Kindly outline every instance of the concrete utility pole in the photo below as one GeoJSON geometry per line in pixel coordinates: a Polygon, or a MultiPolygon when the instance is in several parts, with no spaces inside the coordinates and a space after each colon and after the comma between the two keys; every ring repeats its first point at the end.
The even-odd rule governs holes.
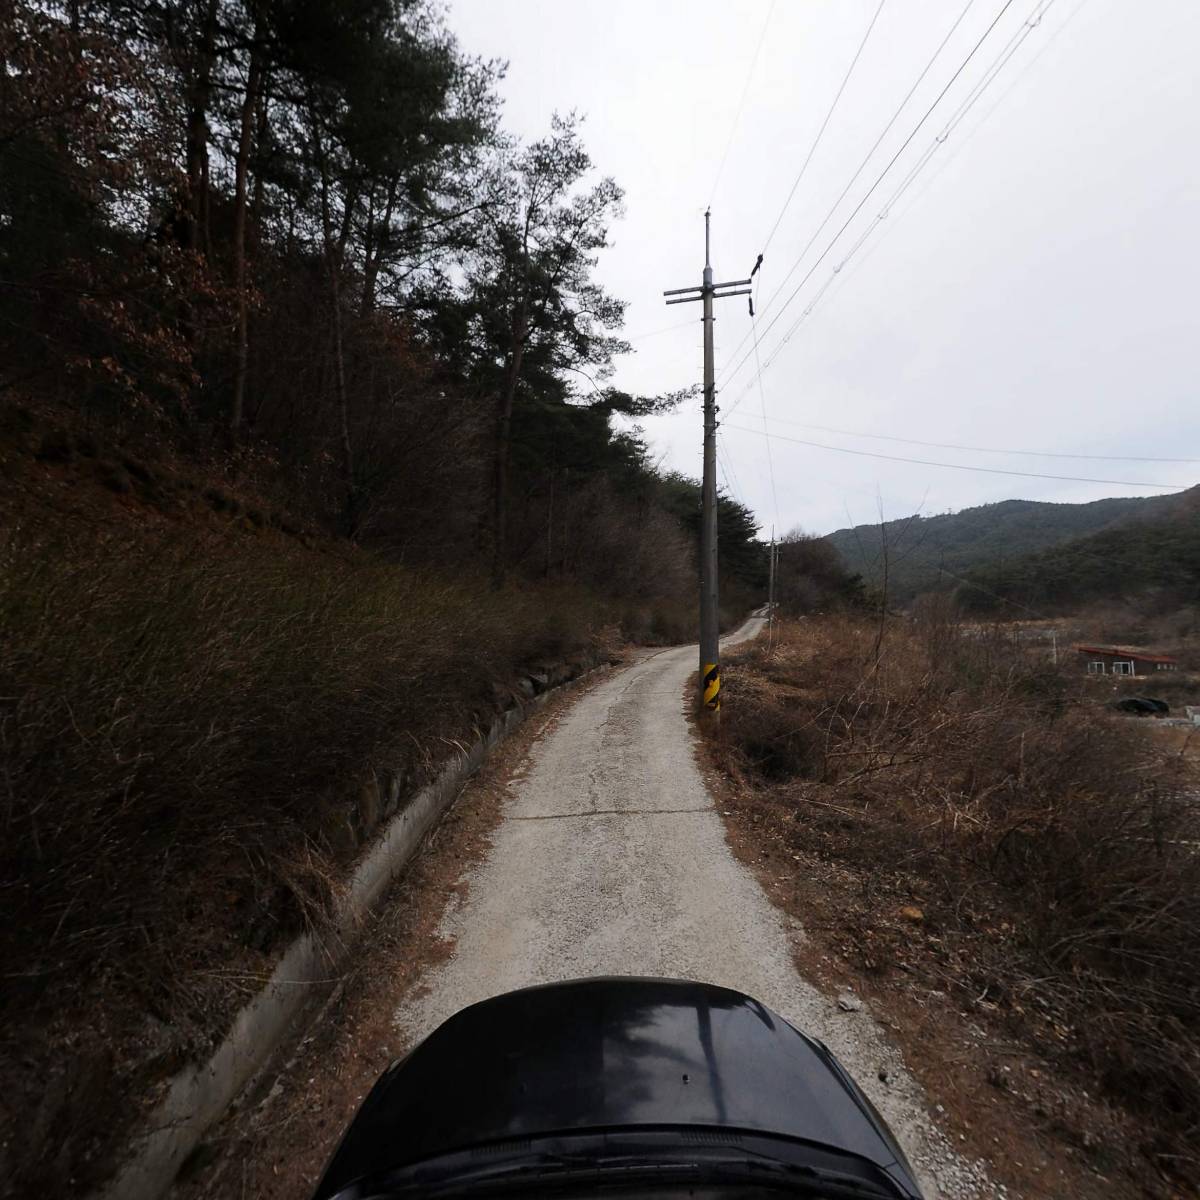
{"type": "Polygon", "coordinates": [[[705,261],[701,286],[664,291],[668,305],[702,300],[704,331],[704,403],[702,505],[700,572],[700,685],[701,711],[716,716],[720,709],[717,513],[716,503],[716,417],[713,336],[713,299],[750,293],[749,278],[714,285],[710,260],[710,211],[705,211],[705,261]]]}
{"type": "Polygon", "coordinates": [[[769,638],[773,633],[773,629],[775,613],[776,547],[774,528],[772,525],[769,558],[768,620],[769,638]]]}

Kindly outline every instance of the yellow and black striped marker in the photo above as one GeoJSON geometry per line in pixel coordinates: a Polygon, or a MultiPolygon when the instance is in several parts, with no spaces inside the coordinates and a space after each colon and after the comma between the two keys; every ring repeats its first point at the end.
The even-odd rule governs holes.
{"type": "Polygon", "coordinates": [[[706,664],[703,679],[703,703],[706,709],[716,712],[720,712],[720,675],[719,664],[706,664]]]}

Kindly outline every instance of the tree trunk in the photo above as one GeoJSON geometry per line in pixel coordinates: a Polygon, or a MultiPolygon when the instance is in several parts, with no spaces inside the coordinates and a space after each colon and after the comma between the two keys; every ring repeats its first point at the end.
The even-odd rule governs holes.
{"type": "Polygon", "coordinates": [[[494,473],[493,512],[492,587],[497,589],[503,585],[506,574],[508,487],[508,471],[511,440],[511,420],[526,338],[526,303],[522,301],[513,324],[513,346],[498,409],[498,421],[494,473]]]}
{"type": "Polygon", "coordinates": [[[383,252],[383,243],[389,232],[396,199],[398,180],[389,180],[387,198],[383,213],[377,223],[374,218],[374,197],[371,201],[371,216],[369,220],[364,255],[363,288],[360,312],[367,316],[375,310],[377,285],[383,252]]]}
{"type": "Polygon", "coordinates": [[[337,392],[343,480],[346,490],[344,521],[346,535],[353,537],[357,524],[357,507],[358,497],[354,467],[354,460],[350,429],[343,342],[343,325],[341,303],[341,293],[338,264],[331,263],[331,296],[333,303],[333,328],[335,383],[337,392]]]}
{"type": "Polygon", "coordinates": [[[549,474],[549,484],[547,508],[547,531],[546,540],[545,577],[549,578],[552,572],[553,552],[554,493],[555,472],[552,468],[549,474]]]}
{"type": "Polygon", "coordinates": [[[353,536],[357,526],[359,500],[349,419],[349,402],[345,365],[341,277],[345,248],[349,235],[356,195],[354,187],[347,188],[340,230],[335,238],[330,200],[331,182],[328,159],[315,114],[312,129],[312,143],[320,175],[320,201],[324,251],[329,278],[334,356],[334,370],[345,499],[343,513],[343,526],[347,536],[353,536]]]}
{"type": "MultiPolygon", "coordinates": [[[[265,145],[268,130],[271,78],[265,74],[259,88],[255,117],[256,129],[254,144],[260,148],[265,145]]],[[[260,170],[254,173],[254,183],[253,194],[250,204],[250,228],[256,232],[255,242],[257,246],[257,231],[261,230],[261,218],[264,195],[264,172],[260,170]]]]}
{"type": "Polygon", "coordinates": [[[234,272],[237,301],[237,341],[232,406],[230,416],[230,440],[233,447],[238,444],[243,423],[245,392],[248,363],[248,302],[246,290],[247,175],[261,72],[260,54],[256,28],[254,45],[251,52],[245,97],[242,104],[240,132],[235,171],[234,242],[234,272]]]}
{"type": "Polygon", "coordinates": [[[185,222],[185,241],[187,249],[200,250],[204,241],[201,230],[207,206],[204,195],[207,182],[208,110],[211,99],[217,5],[217,0],[208,0],[199,34],[194,71],[188,93],[188,104],[186,138],[186,169],[189,191],[187,216],[185,222]]]}

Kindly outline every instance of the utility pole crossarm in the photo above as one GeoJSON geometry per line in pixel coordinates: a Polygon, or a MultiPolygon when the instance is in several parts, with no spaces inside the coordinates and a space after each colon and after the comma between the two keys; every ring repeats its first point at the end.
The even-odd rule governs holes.
{"type": "Polygon", "coordinates": [[[706,256],[701,285],[667,290],[663,293],[667,306],[700,300],[703,304],[704,347],[703,466],[700,570],[700,689],[701,712],[719,719],[720,699],[716,469],[716,421],[713,317],[713,299],[746,294],[751,291],[751,279],[740,279],[714,285],[709,250],[710,212],[705,212],[705,246],[706,256]]]}
{"type": "Polygon", "coordinates": [[[717,299],[732,296],[749,294],[753,291],[752,287],[739,285],[749,284],[749,280],[713,285],[708,289],[677,289],[663,293],[664,296],[675,296],[680,298],[666,300],[667,305],[678,304],[702,300],[709,296],[717,299]],[[736,288],[737,290],[720,291],[723,288],[736,288]],[[682,295],[686,292],[692,292],[697,293],[692,295],[682,295]]]}
{"type": "MultiPolygon", "coordinates": [[[[741,279],[720,283],[666,290],[662,293],[664,297],[677,296],[683,296],[689,293],[695,293],[695,295],[687,295],[687,299],[702,299],[705,290],[717,293],[722,289],[739,288],[749,288],[752,283],[752,279],[741,279]]],[[[728,293],[732,294],[745,294],[743,293],[728,293]]],[[[672,301],[678,303],[684,301],[672,301]]]]}

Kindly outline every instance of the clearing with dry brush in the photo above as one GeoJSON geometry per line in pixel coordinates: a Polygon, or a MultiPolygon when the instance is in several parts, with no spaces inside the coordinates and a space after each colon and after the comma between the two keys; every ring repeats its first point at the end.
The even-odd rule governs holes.
{"type": "MultiPolygon", "coordinates": [[[[885,994],[915,976],[976,1019],[985,1016],[1131,1122],[1133,1169],[1156,1185],[1197,1177],[1200,1092],[1200,791],[1187,740],[1168,742],[1147,725],[1105,710],[1074,671],[1026,648],[1001,629],[962,628],[936,608],[914,619],[811,618],[785,622],[726,664],[723,742],[715,751],[732,778],[736,825],[748,832],[751,858],[773,845],[772,869],[824,880],[804,893],[806,923],[827,921],[846,958],[885,994]]],[[[1082,1146],[1093,1142],[1085,1129],[1073,1131],[1082,1146]]]]}

